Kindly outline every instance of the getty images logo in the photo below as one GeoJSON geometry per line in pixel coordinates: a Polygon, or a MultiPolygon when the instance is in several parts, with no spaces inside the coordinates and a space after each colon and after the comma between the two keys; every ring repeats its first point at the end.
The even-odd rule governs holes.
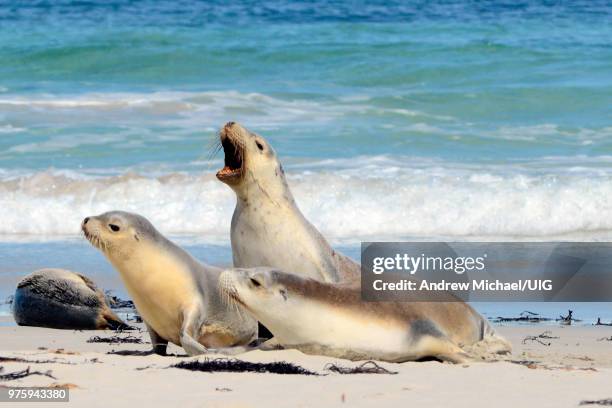
{"type": "Polygon", "coordinates": [[[448,272],[451,271],[459,275],[471,271],[482,271],[486,269],[485,261],[487,257],[486,253],[479,257],[426,256],[424,253],[417,256],[412,256],[406,253],[400,254],[399,253],[394,256],[386,257],[376,257],[372,259],[372,272],[377,275],[392,271],[399,272],[407,272],[412,275],[422,271],[427,272],[444,271],[448,272]]]}

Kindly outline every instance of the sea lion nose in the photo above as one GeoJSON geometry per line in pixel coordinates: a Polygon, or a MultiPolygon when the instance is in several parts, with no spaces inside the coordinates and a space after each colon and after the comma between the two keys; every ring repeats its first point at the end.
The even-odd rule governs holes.
{"type": "Polygon", "coordinates": [[[89,217],[85,217],[82,223],[84,225],[86,225],[87,224],[90,218],[89,217]]]}
{"type": "Polygon", "coordinates": [[[231,121],[229,122],[227,122],[225,126],[226,129],[228,129],[232,127],[235,123],[236,122],[231,121]]]}

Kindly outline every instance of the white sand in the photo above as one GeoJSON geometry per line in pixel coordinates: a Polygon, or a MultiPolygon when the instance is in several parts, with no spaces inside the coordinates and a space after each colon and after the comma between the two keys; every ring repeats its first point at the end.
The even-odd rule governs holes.
{"type": "MultiPolygon", "coordinates": [[[[71,406],[135,407],[168,406],[174,407],[325,406],[349,406],[476,407],[577,407],[581,400],[612,398],[612,341],[597,341],[601,338],[612,336],[612,327],[576,327],[542,326],[500,327],[499,331],[512,341],[515,348],[513,359],[539,361],[528,366],[504,362],[453,365],[434,362],[397,364],[381,363],[386,368],[400,372],[396,375],[369,374],[349,375],[330,373],[324,370],[326,364],[333,362],[346,366],[354,366],[359,363],[318,356],[309,356],[293,350],[267,352],[255,351],[236,356],[243,360],[258,362],[288,361],[326,376],[315,376],[239,373],[204,373],[166,367],[177,362],[198,359],[189,357],[133,356],[107,355],[110,350],[148,350],[149,344],[130,344],[114,345],[86,342],[92,335],[111,336],[112,332],[94,331],[80,332],[4,325],[0,330],[0,357],[19,357],[34,360],[54,360],[54,363],[0,362],[4,374],[29,367],[39,371],[51,370],[57,380],[41,376],[32,376],[19,380],[0,382],[1,386],[46,386],[54,383],[76,385],[71,390],[71,406]],[[520,343],[525,336],[539,334],[546,330],[561,338],[549,340],[551,347],[534,342],[520,343]],[[59,362],[77,363],[70,366],[59,362]]],[[[172,346],[169,351],[182,354],[182,349],[172,346]]],[[[148,336],[144,332],[138,335],[148,342],[148,336]]],[[[20,403],[20,407],[41,405],[20,403]]]]}

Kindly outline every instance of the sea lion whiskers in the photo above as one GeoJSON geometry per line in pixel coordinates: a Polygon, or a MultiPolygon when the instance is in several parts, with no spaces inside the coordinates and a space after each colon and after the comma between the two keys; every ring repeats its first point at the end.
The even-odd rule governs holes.
{"type": "Polygon", "coordinates": [[[245,308],[237,296],[230,296],[231,303],[235,306],[235,310],[238,315],[244,318],[244,317],[249,316],[246,312],[245,308]]]}
{"type": "Polygon", "coordinates": [[[236,289],[232,284],[225,293],[227,294],[228,300],[234,309],[239,315],[243,316],[243,312],[244,314],[246,308],[244,304],[240,299],[238,293],[236,289]]]}
{"type": "Polygon", "coordinates": [[[218,282],[219,292],[221,295],[222,300],[225,306],[229,307],[233,307],[228,291],[230,290],[229,286],[229,282],[222,275],[218,282]]]}
{"type": "Polygon", "coordinates": [[[234,284],[227,274],[221,274],[218,285],[219,287],[219,291],[224,299],[224,303],[233,310],[241,316],[249,316],[246,312],[246,307],[239,297],[238,292],[234,284]]]}
{"type": "Polygon", "coordinates": [[[98,238],[88,231],[84,229],[82,229],[81,232],[84,237],[95,247],[99,249],[100,249],[99,240],[98,238]]]}
{"type": "Polygon", "coordinates": [[[222,149],[222,145],[219,138],[218,137],[210,140],[208,148],[206,149],[207,151],[208,149],[207,160],[212,160],[222,149]]]}
{"type": "Polygon", "coordinates": [[[102,239],[97,228],[92,231],[82,229],[82,233],[85,238],[95,247],[106,253],[112,248],[110,243],[102,239]]]}

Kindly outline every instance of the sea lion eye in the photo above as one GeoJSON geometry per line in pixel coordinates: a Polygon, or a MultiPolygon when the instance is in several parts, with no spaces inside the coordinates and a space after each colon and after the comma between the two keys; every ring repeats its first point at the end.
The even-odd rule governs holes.
{"type": "Polygon", "coordinates": [[[260,282],[259,282],[255,279],[254,278],[250,278],[251,283],[256,287],[260,287],[261,286],[260,282]]]}
{"type": "Polygon", "coordinates": [[[262,151],[264,150],[264,148],[263,144],[258,141],[255,141],[256,144],[259,150],[262,151]]]}
{"type": "Polygon", "coordinates": [[[117,225],[113,224],[109,224],[109,228],[114,232],[118,232],[120,229],[121,228],[117,225]]]}

